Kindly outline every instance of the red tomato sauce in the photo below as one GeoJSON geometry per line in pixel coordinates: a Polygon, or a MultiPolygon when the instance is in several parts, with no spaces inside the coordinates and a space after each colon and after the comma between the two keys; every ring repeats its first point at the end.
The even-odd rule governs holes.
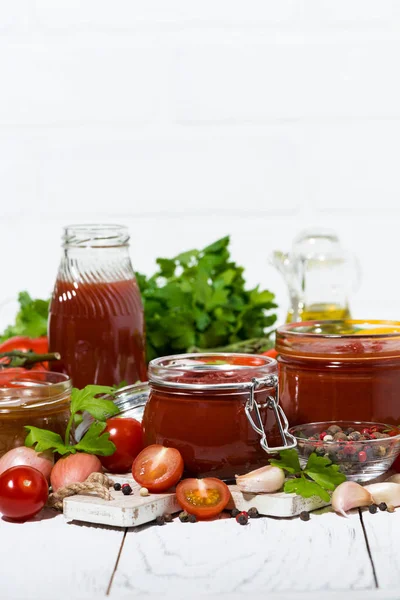
{"type": "Polygon", "coordinates": [[[355,420],[389,423],[398,425],[400,421],[400,328],[398,323],[378,327],[381,323],[371,322],[364,325],[361,321],[342,322],[346,327],[344,335],[340,335],[340,328],[335,332],[336,325],[307,323],[287,325],[279,328],[277,335],[277,348],[279,355],[279,385],[280,403],[291,425],[322,421],[355,420]],[[330,327],[332,331],[331,335],[321,334],[321,326],[323,331],[330,327]]]}
{"type": "Polygon", "coordinates": [[[75,286],[71,281],[57,280],[50,308],[49,327],[49,352],[60,352],[62,361],[52,364],[53,370],[66,373],[70,376],[75,387],[82,388],[88,384],[113,385],[125,381],[130,384],[147,378],[146,370],[143,309],[139,291],[136,281],[132,279],[103,283],[80,283],[75,286]]]}

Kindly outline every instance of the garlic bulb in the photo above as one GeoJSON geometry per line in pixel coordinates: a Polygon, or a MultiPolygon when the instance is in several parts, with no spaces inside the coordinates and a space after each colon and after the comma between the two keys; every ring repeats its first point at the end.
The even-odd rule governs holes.
{"type": "Polygon", "coordinates": [[[347,517],[346,511],[356,507],[367,506],[373,503],[373,500],[370,492],[364,487],[355,482],[345,481],[338,486],[334,491],[332,495],[332,508],[337,512],[347,517]]]}
{"type": "Polygon", "coordinates": [[[283,470],[278,467],[268,465],[241,476],[236,476],[236,483],[241,492],[256,493],[275,492],[281,489],[285,480],[285,475],[283,470]]]}
{"type": "Polygon", "coordinates": [[[378,503],[384,502],[389,505],[396,507],[400,506],[400,484],[388,481],[386,482],[371,484],[364,487],[371,495],[375,504],[380,504],[378,503]]]}

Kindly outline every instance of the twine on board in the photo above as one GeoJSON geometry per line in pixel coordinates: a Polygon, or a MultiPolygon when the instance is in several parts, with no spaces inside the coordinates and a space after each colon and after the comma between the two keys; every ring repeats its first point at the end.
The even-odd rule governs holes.
{"type": "Polygon", "coordinates": [[[114,483],[106,474],[100,473],[91,473],[85,482],[77,483],[73,483],[58,489],[57,492],[50,493],[47,503],[48,507],[63,511],[63,499],[78,494],[94,494],[105,500],[111,500],[112,498],[109,489],[114,483]]]}

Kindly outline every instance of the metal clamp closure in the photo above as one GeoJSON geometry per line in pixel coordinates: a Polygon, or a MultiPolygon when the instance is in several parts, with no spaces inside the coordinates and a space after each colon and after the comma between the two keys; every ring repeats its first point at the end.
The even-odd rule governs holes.
{"type": "Polygon", "coordinates": [[[278,377],[274,375],[260,379],[253,378],[249,388],[249,397],[245,406],[245,413],[253,429],[261,436],[260,445],[267,453],[273,453],[288,449],[294,448],[297,444],[295,437],[288,432],[289,423],[283,410],[279,404],[278,385],[278,377]],[[269,447],[267,438],[260,412],[262,408],[273,409],[283,444],[282,446],[269,447]],[[271,396],[267,396],[267,401],[263,404],[258,404],[255,398],[255,391],[262,387],[271,387],[275,388],[275,392],[276,400],[271,396]],[[254,410],[255,420],[251,414],[254,410]]]}

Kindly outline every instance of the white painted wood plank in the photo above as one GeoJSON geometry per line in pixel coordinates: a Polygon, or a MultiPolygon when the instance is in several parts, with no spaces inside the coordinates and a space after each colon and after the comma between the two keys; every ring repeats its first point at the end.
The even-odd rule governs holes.
{"type": "Polygon", "coordinates": [[[99,597],[105,595],[117,558],[125,532],[121,530],[66,523],[62,515],[47,509],[32,520],[25,523],[17,523],[7,522],[0,518],[0,533],[1,597],[8,600],[16,598],[38,598],[45,600],[99,597]]]}
{"type": "Polygon", "coordinates": [[[153,525],[128,532],[111,590],[111,596],[139,594],[164,594],[168,589],[168,595],[185,596],[192,593],[213,594],[225,593],[252,594],[271,592],[290,592],[328,590],[374,589],[374,578],[358,513],[351,515],[348,520],[331,513],[312,515],[309,523],[298,519],[284,520],[265,518],[249,521],[248,526],[239,526],[233,518],[193,524],[176,521],[161,527],[153,525]]]}
{"type": "MultiPolygon", "coordinates": [[[[131,473],[123,476],[114,476],[113,479],[121,483],[128,482],[132,488],[132,495],[124,496],[121,491],[110,490],[113,499],[109,501],[92,495],[81,495],[73,496],[64,500],[64,515],[67,520],[74,520],[120,527],[133,527],[154,521],[156,517],[168,513],[172,514],[181,510],[174,493],[152,494],[146,497],[140,497],[140,487],[133,479],[131,473]]],[[[232,495],[228,508],[237,508],[241,510],[247,510],[252,507],[256,507],[262,515],[281,517],[291,517],[299,514],[304,510],[311,511],[326,506],[326,502],[315,496],[307,499],[302,498],[294,494],[286,494],[282,492],[267,494],[244,494],[234,485],[229,486],[232,495]]]]}
{"type": "Polygon", "coordinates": [[[370,514],[367,509],[363,509],[362,516],[370,548],[372,558],[375,568],[379,587],[385,589],[400,589],[400,508],[393,513],[390,513],[378,511],[375,515],[370,514]]]}

